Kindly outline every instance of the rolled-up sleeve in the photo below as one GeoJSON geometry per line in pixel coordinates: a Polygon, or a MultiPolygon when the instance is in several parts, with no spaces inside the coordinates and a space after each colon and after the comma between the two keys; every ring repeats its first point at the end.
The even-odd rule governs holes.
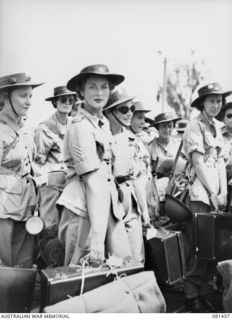
{"type": "Polygon", "coordinates": [[[202,132],[201,124],[197,121],[192,121],[188,126],[186,129],[183,139],[183,148],[184,152],[188,158],[191,158],[192,153],[195,151],[196,151],[204,155],[205,154],[204,143],[202,132]]]}
{"type": "Polygon", "coordinates": [[[100,168],[100,160],[97,153],[97,149],[96,142],[94,136],[93,129],[87,124],[83,121],[74,123],[70,126],[69,131],[70,131],[67,137],[70,140],[68,141],[70,148],[70,152],[73,158],[74,168],[78,176],[82,175],[86,173],[91,172],[100,168]]]}

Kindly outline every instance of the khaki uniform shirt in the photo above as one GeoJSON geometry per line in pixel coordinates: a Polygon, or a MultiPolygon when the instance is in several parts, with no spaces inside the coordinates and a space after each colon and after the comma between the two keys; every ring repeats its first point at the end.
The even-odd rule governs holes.
{"type": "Polygon", "coordinates": [[[167,146],[162,145],[158,142],[158,138],[155,138],[147,147],[150,154],[151,160],[152,161],[156,161],[158,160],[157,164],[157,168],[160,166],[163,161],[170,159],[174,159],[178,150],[180,143],[180,141],[172,137],[171,137],[169,142],[167,146]]]}
{"type": "MultiPolygon", "coordinates": [[[[34,140],[36,145],[36,156],[35,160],[37,164],[41,167],[44,173],[57,170],[61,170],[65,168],[63,158],[63,140],[65,133],[61,131],[60,126],[57,119],[56,112],[53,115],[43,122],[36,128],[34,136],[34,140]]],[[[67,128],[71,122],[71,118],[69,118],[67,124],[67,128]]]]}
{"type": "Polygon", "coordinates": [[[114,178],[112,174],[112,153],[111,148],[112,136],[110,129],[108,120],[103,116],[99,123],[99,118],[90,114],[89,112],[81,108],[79,114],[73,118],[72,123],[68,129],[64,141],[64,160],[68,170],[68,183],[58,201],[58,203],[63,205],[80,216],[87,217],[87,209],[85,185],[82,180],[81,176],[87,173],[96,172],[99,178],[99,187],[104,193],[105,183],[107,180],[113,208],[113,212],[116,218],[121,218],[124,214],[123,210],[119,203],[118,194],[115,185],[114,178]]]}
{"type": "MultiPolygon", "coordinates": [[[[209,172],[211,179],[212,184],[214,184],[214,189],[219,193],[219,172],[218,165],[217,161],[219,157],[223,157],[223,140],[219,124],[216,120],[210,123],[207,119],[205,119],[204,115],[201,113],[189,123],[188,127],[187,127],[183,137],[183,150],[188,160],[191,164],[192,161],[191,156],[194,151],[201,153],[204,157],[206,166],[209,172]]],[[[200,201],[210,206],[210,202],[208,193],[200,181],[195,175],[195,171],[192,165],[190,165],[188,173],[191,178],[195,176],[193,183],[190,190],[190,199],[193,201],[200,201]]]]}
{"type": "Polygon", "coordinates": [[[31,206],[35,205],[36,200],[35,189],[33,182],[29,177],[31,170],[31,163],[35,153],[35,147],[29,133],[23,131],[20,124],[15,121],[15,116],[12,110],[8,113],[10,114],[4,113],[0,115],[0,218],[4,219],[9,218],[19,221],[25,221],[31,214],[31,206]]]}
{"type": "Polygon", "coordinates": [[[132,204],[131,197],[135,199],[137,213],[141,213],[138,203],[138,198],[136,194],[135,185],[134,186],[135,181],[141,174],[144,169],[144,163],[141,158],[140,148],[138,142],[138,138],[129,130],[123,128],[121,132],[113,136],[112,148],[113,154],[113,173],[116,178],[122,176],[126,176],[130,177],[130,179],[120,184],[120,188],[123,193],[124,200],[123,205],[125,213],[129,216],[132,210],[132,204]]]}
{"type": "MultiPolygon", "coordinates": [[[[151,143],[147,145],[148,150],[150,155],[151,163],[151,165],[154,161],[156,164],[156,168],[157,168],[166,160],[174,160],[180,144],[180,140],[175,139],[171,135],[168,145],[166,146],[159,144],[158,139],[158,137],[154,139],[151,143]]],[[[158,194],[161,201],[164,200],[165,194],[169,179],[168,177],[162,177],[164,178],[156,179],[155,184],[156,182],[158,194]]]]}

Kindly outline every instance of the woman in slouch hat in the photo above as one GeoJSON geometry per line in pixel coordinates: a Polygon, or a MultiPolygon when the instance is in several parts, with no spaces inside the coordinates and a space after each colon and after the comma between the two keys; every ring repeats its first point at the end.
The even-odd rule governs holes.
{"type": "Polygon", "coordinates": [[[152,171],[154,182],[156,184],[160,202],[160,210],[159,214],[162,215],[162,206],[167,188],[169,177],[172,173],[173,169],[174,160],[180,144],[180,141],[176,139],[172,136],[173,130],[177,121],[181,119],[172,112],[166,112],[157,115],[152,122],[151,126],[155,127],[158,132],[158,136],[153,139],[147,146],[150,156],[151,161],[152,171]]]}
{"type": "Polygon", "coordinates": [[[78,264],[83,257],[87,256],[89,261],[94,263],[101,263],[110,255],[114,255],[120,258],[124,258],[131,255],[130,247],[125,229],[122,220],[124,214],[122,206],[121,207],[112,172],[111,135],[108,120],[103,116],[102,111],[108,100],[111,90],[117,85],[121,83],[125,78],[121,75],[110,73],[107,65],[93,65],[85,68],[77,75],[67,82],[67,89],[77,92],[80,97],[84,100],[83,104],[67,131],[64,141],[64,160],[68,169],[67,184],[62,194],[57,203],[64,207],[59,227],[59,238],[65,248],[65,264],[78,264]]]}
{"type": "Polygon", "coordinates": [[[136,97],[129,95],[125,90],[115,90],[110,97],[108,103],[104,109],[104,112],[110,122],[110,126],[113,137],[112,147],[114,160],[113,163],[113,172],[119,188],[123,194],[122,201],[125,213],[124,222],[128,235],[132,251],[133,258],[141,262],[144,262],[144,253],[141,223],[141,216],[145,224],[149,224],[150,221],[146,199],[145,186],[143,182],[144,161],[142,160],[141,146],[134,132],[130,130],[131,120],[136,109],[136,106],[133,100],[136,97]]]}
{"type": "MultiPolygon", "coordinates": [[[[183,150],[187,159],[190,164],[187,173],[191,183],[190,185],[188,206],[193,213],[203,213],[220,208],[220,206],[225,205],[227,197],[227,186],[225,166],[222,149],[223,141],[219,124],[215,118],[219,113],[226,97],[230,95],[232,91],[224,92],[219,83],[212,83],[202,87],[198,91],[198,97],[192,102],[191,107],[197,108],[200,112],[198,116],[191,120],[185,131],[183,139],[183,150]]],[[[193,223],[191,221],[186,223],[185,230],[185,234],[188,240],[190,255],[187,266],[189,268],[187,276],[185,280],[184,287],[187,308],[193,312],[212,312],[207,300],[207,296],[209,288],[208,283],[215,271],[215,262],[205,260],[197,259],[193,251],[193,223]]]]}
{"type": "MultiPolygon", "coordinates": [[[[43,255],[43,242],[46,242],[45,247],[47,244],[48,240],[56,237],[57,235],[61,212],[56,205],[56,203],[62,191],[66,181],[66,169],[63,158],[63,140],[66,131],[71,122],[71,118],[69,115],[76,100],[76,93],[69,90],[64,86],[59,86],[54,88],[54,94],[44,100],[51,103],[55,109],[55,112],[48,118],[40,123],[36,128],[34,134],[34,140],[36,147],[36,151],[35,164],[39,167],[41,172],[45,178],[46,183],[39,189],[40,216],[43,220],[45,224],[45,228],[39,236],[39,257],[43,255]]],[[[57,261],[58,264],[63,262],[61,261],[57,261]]]]}
{"type": "Polygon", "coordinates": [[[41,85],[32,82],[29,76],[24,73],[18,73],[0,77],[0,173],[0,260],[3,265],[14,267],[31,267],[33,263],[34,238],[25,230],[25,223],[32,214],[34,210],[36,202],[36,193],[35,186],[31,178],[32,173],[32,162],[35,152],[33,141],[30,140],[30,135],[25,132],[22,128],[31,105],[32,90],[41,85]]]}

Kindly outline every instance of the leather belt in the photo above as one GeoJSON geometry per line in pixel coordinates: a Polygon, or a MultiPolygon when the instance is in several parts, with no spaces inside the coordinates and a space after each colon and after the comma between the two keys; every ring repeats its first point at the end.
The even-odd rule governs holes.
{"type": "Polygon", "coordinates": [[[132,179],[131,176],[132,175],[127,175],[123,176],[119,176],[115,177],[116,182],[119,184],[121,184],[127,181],[132,179]]]}

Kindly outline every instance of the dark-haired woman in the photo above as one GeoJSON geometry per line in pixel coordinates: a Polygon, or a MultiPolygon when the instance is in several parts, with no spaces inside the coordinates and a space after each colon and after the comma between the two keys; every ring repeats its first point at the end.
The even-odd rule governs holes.
{"type": "MultiPolygon", "coordinates": [[[[71,122],[71,118],[69,115],[76,100],[76,93],[69,90],[64,86],[54,87],[54,95],[44,100],[50,102],[55,109],[55,112],[48,118],[40,123],[35,130],[34,135],[34,140],[36,147],[36,152],[35,163],[39,168],[41,173],[44,178],[44,185],[42,185],[39,191],[40,215],[45,224],[45,228],[39,236],[39,253],[37,262],[39,267],[45,266],[43,263],[43,253],[49,240],[56,238],[61,214],[60,208],[55,205],[63,189],[66,178],[66,169],[63,158],[63,141],[67,128],[71,122]]],[[[50,255],[57,249],[57,246],[55,246],[50,255]]],[[[57,261],[58,266],[63,261],[57,261]]]]}
{"type": "MultiPolygon", "coordinates": [[[[228,92],[223,91],[219,83],[212,83],[198,89],[198,97],[192,102],[191,106],[196,108],[201,112],[198,116],[191,120],[185,131],[183,139],[183,150],[190,164],[188,175],[191,182],[191,186],[189,195],[190,199],[188,205],[193,213],[202,213],[209,212],[213,209],[225,205],[227,196],[227,186],[225,165],[223,157],[222,148],[223,142],[219,124],[215,118],[219,113],[222,107],[223,101],[232,91],[228,92]]],[[[185,280],[185,284],[184,289],[186,297],[186,307],[193,312],[202,312],[213,311],[208,304],[207,296],[209,288],[208,284],[210,279],[215,271],[215,263],[211,261],[196,259],[193,251],[192,242],[193,234],[192,221],[186,224],[186,232],[189,238],[190,252],[192,255],[189,266],[189,271],[185,280]]]]}
{"type": "Polygon", "coordinates": [[[94,264],[102,263],[110,254],[120,258],[124,258],[131,255],[131,251],[125,229],[122,220],[124,214],[122,206],[121,207],[112,172],[111,134],[108,121],[103,115],[102,111],[108,100],[110,93],[113,88],[125,79],[122,75],[110,73],[107,66],[103,65],[93,65],[85,68],[76,76],[69,80],[67,86],[69,90],[77,92],[80,97],[84,100],[82,107],[70,126],[67,131],[64,142],[64,160],[68,170],[68,182],[61,196],[57,202],[64,207],[59,228],[59,238],[65,248],[65,264],[78,264],[82,258],[87,257],[88,260],[94,264]]]}
{"type": "Polygon", "coordinates": [[[224,146],[224,158],[226,166],[227,179],[228,189],[227,208],[226,209],[231,212],[232,212],[232,179],[231,181],[232,175],[232,102],[230,102],[225,104],[221,110],[220,114],[218,115],[217,119],[224,122],[224,124],[221,129],[222,134],[224,143],[223,148],[224,146]]]}

